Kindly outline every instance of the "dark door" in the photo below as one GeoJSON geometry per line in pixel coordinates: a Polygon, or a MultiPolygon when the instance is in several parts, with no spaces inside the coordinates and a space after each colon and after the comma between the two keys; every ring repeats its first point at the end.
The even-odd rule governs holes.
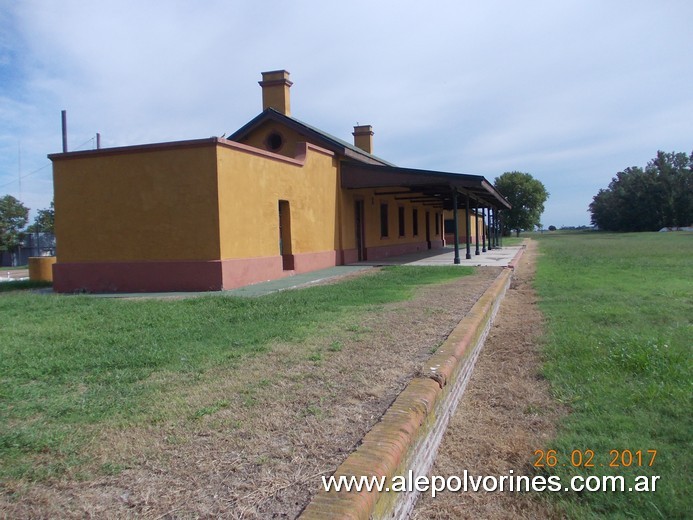
{"type": "Polygon", "coordinates": [[[428,250],[432,249],[430,230],[430,212],[426,211],[425,216],[425,230],[427,246],[428,250]]]}
{"type": "Polygon", "coordinates": [[[290,208],[289,202],[280,200],[278,205],[279,219],[279,251],[282,258],[282,262],[283,270],[294,270],[294,261],[292,252],[290,208]]]}

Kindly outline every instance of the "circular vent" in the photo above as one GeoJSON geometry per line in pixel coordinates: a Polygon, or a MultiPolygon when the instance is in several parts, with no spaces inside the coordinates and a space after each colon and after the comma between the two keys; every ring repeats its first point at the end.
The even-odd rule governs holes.
{"type": "Polygon", "coordinates": [[[266,142],[267,148],[272,151],[277,151],[282,148],[283,143],[283,139],[281,135],[275,132],[268,135],[266,142]]]}

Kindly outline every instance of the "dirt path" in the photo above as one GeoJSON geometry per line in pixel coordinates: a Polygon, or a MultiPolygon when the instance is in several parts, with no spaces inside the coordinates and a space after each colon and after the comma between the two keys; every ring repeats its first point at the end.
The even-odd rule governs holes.
{"type": "Polygon", "coordinates": [[[477,273],[446,284],[421,288],[412,301],[380,306],[359,323],[345,327],[331,327],[327,337],[303,346],[275,344],[271,352],[246,361],[242,369],[209,371],[156,404],[163,407],[183,401],[189,412],[178,420],[137,427],[113,428],[94,432],[94,440],[84,451],[91,462],[86,469],[100,476],[84,478],[84,472],[45,483],[6,483],[0,486],[0,517],[15,518],[295,518],[320,487],[322,474],[330,474],[343,461],[417,371],[497,276],[499,268],[478,268],[477,273]]]}
{"type": "MultiPolygon", "coordinates": [[[[484,346],[467,388],[447,429],[431,474],[443,476],[462,476],[465,469],[472,475],[508,475],[511,469],[515,475],[530,475],[534,449],[546,449],[546,443],[553,436],[555,423],[562,412],[550,396],[548,384],[540,375],[540,336],[542,332],[542,317],[536,305],[536,297],[532,284],[535,270],[536,244],[530,241],[517,269],[494,325],[484,346]]],[[[432,519],[458,519],[559,518],[535,495],[523,495],[515,493],[449,492],[435,496],[422,495],[412,517],[417,520],[432,519]]]]}

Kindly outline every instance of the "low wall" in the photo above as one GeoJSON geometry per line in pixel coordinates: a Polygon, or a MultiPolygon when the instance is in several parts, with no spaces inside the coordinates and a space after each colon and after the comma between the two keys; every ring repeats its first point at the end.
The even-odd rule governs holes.
{"type": "Polygon", "coordinates": [[[40,281],[53,282],[53,266],[56,261],[56,257],[52,256],[47,257],[29,257],[28,261],[29,277],[31,281],[40,281]]]}
{"type": "MultiPolygon", "coordinates": [[[[336,470],[334,477],[387,476],[389,480],[396,475],[407,476],[410,470],[414,476],[427,475],[432,465],[444,433],[469,380],[476,360],[511,280],[513,269],[506,267],[424,366],[421,375],[412,380],[379,421],[364,437],[361,444],[336,470]]],[[[327,492],[322,489],[311,501],[299,517],[304,520],[331,518],[367,519],[372,518],[408,518],[418,498],[417,492],[401,492],[333,491],[327,492]]],[[[523,253],[521,249],[515,260],[523,253]]]]}

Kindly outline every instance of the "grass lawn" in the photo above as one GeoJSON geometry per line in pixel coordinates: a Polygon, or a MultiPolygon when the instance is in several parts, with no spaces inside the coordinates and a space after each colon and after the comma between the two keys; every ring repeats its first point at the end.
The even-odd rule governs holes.
{"type": "Polygon", "coordinates": [[[447,281],[473,272],[471,268],[449,267],[394,267],[341,282],[278,293],[259,298],[242,298],[217,295],[178,300],[127,300],[74,296],[42,295],[26,292],[10,292],[0,295],[0,411],[0,479],[47,480],[70,471],[74,476],[89,455],[83,449],[100,427],[126,427],[164,422],[174,416],[195,418],[229,405],[221,400],[199,410],[187,410],[185,402],[177,402],[178,393],[198,385],[207,372],[223,368],[231,378],[234,370],[243,370],[243,361],[270,351],[274,342],[291,343],[306,351],[307,359],[321,355],[311,351],[307,339],[349,326],[366,313],[387,303],[409,298],[417,286],[447,281]]]}
{"type": "Polygon", "coordinates": [[[48,287],[52,286],[52,282],[41,281],[21,280],[16,280],[12,281],[6,281],[0,282],[0,292],[6,292],[29,289],[35,289],[48,287]]]}
{"type": "Polygon", "coordinates": [[[502,247],[508,247],[517,246],[521,245],[527,235],[525,233],[521,233],[520,237],[512,236],[502,237],[502,247]]]}
{"type": "Polygon", "coordinates": [[[693,233],[649,233],[627,234],[586,233],[534,235],[539,240],[540,250],[536,279],[541,308],[547,320],[544,374],[551,382],[555,397],[568,406],[570,412],[560,427],[559,436],[552,445],[538,448],[555,450],[556,459],[544,460],[544,471],[561,476],[564,483],[573,475],[623,475],[629,488],[637,475],[659,476],[655,492],[559,492],[550,495],[571,518],[689,518],[693,507],[691,499],[693,430],[691,399],[691,347],[693,343],[693,233]]]}

